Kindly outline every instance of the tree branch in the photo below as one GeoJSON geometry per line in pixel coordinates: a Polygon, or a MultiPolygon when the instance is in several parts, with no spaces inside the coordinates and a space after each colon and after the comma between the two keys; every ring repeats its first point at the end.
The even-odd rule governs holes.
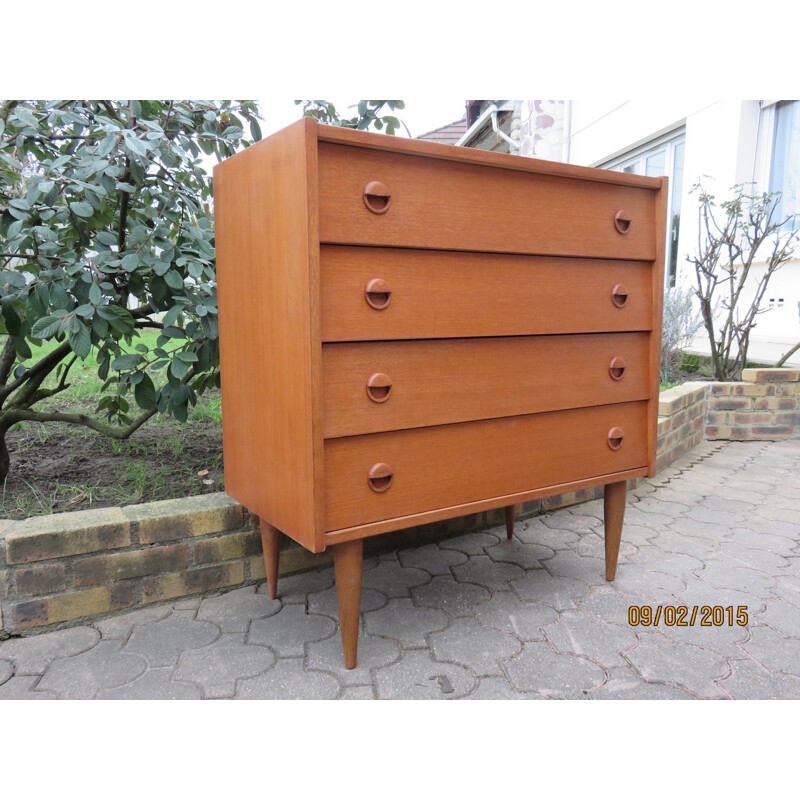
{"type": "Polygon", "coordinates": [[[0,354],[0,386],[5,386],[16,357],[16,349],[14,345],[13,338],[9,336],[3,349],[2,354],[0,354]]]}
{"type": "Polygon", "coordinates": [[[87,427],[111,438],[118,439],[126,439],[157,412],[155,408],[146,412],[132,422],[129,426],[121,427],[115,426],[101,422],[85,414],[54,412],[43,412],[26,409],[11,409],[5,415],[10,424],[19,421],[52,422],[61,422],[80,425],[87,427]]]}
{"type": "Polygon", "coordinates": [[[38,363],[19,378],[7,386],[0,388],[0,405],[17,389],[27,382],[34,382],[33,391],[39,386],[44,379],[71,350],[69,342],[64,342],[49,354],[41,359],[38,363]]]}

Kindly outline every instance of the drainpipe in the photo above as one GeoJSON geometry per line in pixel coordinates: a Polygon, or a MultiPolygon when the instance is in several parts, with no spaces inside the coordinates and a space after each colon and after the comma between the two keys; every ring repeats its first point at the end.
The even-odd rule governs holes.
{"type": "Polygon", "coordinates": [[[519,143],[513,140],[501,130],[498,125],[497,118],[498,109],[496,104],[491,104],[481,114],[458,141],[455,146],[464,146],[464,143],[484,124],[487,119],[491,118],[492,128],[496,135],[508,143],[510,149],[519,150],[519,143]]]}
{"type": "Polygon", "coordinates": [[[572,100],[564,100],[564,107],[563,128],[562,163],[570,163],[571,126],[571,112],[572,100]]]}

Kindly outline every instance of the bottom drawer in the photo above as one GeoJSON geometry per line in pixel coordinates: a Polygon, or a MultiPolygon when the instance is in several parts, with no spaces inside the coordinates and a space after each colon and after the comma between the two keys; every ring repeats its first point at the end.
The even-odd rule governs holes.
{"type": "Polygon", "coordinates": [[[628,403],[341,438],[325,441],[325,526],[328,531],[534,489],[642,467],[647,464],[647,401],[628,403]]]}

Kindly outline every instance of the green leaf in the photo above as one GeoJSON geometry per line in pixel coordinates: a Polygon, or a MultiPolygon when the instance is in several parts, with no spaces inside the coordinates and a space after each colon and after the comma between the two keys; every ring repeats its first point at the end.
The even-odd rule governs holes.
{"type": "Polygon", "coordinates": [[[141,361],[141,356],[137,354],[123,354],[114,359],[111,364],[111,368],[115,370],[122,371],[129,370],[136,366],[141,361]]]}
{"type": "Polygon", "coordinates": [[[260,141],[262,138],[262,132],[257,120],[251,119],[249,122],[251,136],[254,141],[260,141]]]}
{"type": "Polygon", "coordinates": [[[182,379],[188,372],[189,368],[186,363],[178,358],[175,358],[172,362],[170,368],[171,374],[178,380],[182,379]]]}
{"type": "Polygon", "coordinates": [[[97,283],[92,283],[89,289],[89,293],[88,294],[90,302],[95,305],[99,305],[102,301],[102,291],[97,283]]]}
{"type": "Polygon", "coordinates": [[[30,334],[32,338],[42,339],[46,339],[58,332],[61,322],[61,318],[54,316],[46,316],[39,319],[33,324],[30,334]]]}
{"type": "Polygon", "coordinates": [[[156,394],[154,385],[150,376],[146,373],[141,373],[142,377],[141,381],[135,385],[134,392],[135,399],[140,408],[147,410],[151,410],[156,407],[156,394]]]}
{"type": "Polygon", "coordinates": [[[86,218],[91,217],[94,213],[94,209],[89,203],[82,201],[78,201],[76,202],[71,202],[69,205],[73,212],[78,216],[86,218]]]}
{"type": "Polygon", "coordinates": [[[87,357],[91,349],[91,340],[89,331],[87,327],[75,317],[72,318],[78,323],[74,328],[73,332],[69,336],[69,342],[72,349],[79,358],[83,359],[87,357]]]}
{"type": "Polygon", "coordinates": [[[184,289],[184,281],[180,274],[175,270],[170,270],[164,275],[164,279],[169,287],[177,291],[184,289]]]}

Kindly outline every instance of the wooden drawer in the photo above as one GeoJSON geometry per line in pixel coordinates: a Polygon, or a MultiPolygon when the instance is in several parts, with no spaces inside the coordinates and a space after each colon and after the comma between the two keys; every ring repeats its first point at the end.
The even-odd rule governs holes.
{"type": "Polygon", "coordinates": [[[654,192],[649,189],[451,161],[319,142],[319,224],[320,242],[397,246],[442,249],[651,260],[655,259],[654,192]],[[366,185],[378,181],[390,192],[389,204],[382,213],[372,213],[363,199],[366,185]],[[626,233],[617,232],[614,217],[621,211],[631,223],[626,233]]]}
{"type": "Polygon", "coordinates": [[[650,266],[643,262],[556,258],[375,248],[325,246],[321,247],[321,321],[323,341],[351,341],[480,336],[494,336],[648,330],[652,327],[652,275],[650,266]],[[383,281],[391,292],[386,306],[379,310],[367,303],[366,286],[376,280],[383,281]],[[619,285],[628,292],[624,307],[616,305],[611,293],[619,285]]]}
{"type": "Polygon", "coordinates": [[[649,333],[625,333],[619,334],[580,335],[360,343],[340,343],[323,345],[323,430],[326,438],[434,425],[639,400],[649,397],[649,333]],[[615,361],[615,369],[609,368],[613,359],[622,359],[624,364],[615,361]]]}
{"type": "Polygon", "coordinates": [[[636,402],[515,417],[335,439],[325,441],[325,527],[328,531],[563,483],[638,468],[647,464],[647,402],[636,402]],[[389,466],[393,475],[388,489],[376,493],[367,480],[374,465],[383,463],[389,466]],[[609,447],[609,431],[620,427],[624,434],[618,450],[609,447]]]}

